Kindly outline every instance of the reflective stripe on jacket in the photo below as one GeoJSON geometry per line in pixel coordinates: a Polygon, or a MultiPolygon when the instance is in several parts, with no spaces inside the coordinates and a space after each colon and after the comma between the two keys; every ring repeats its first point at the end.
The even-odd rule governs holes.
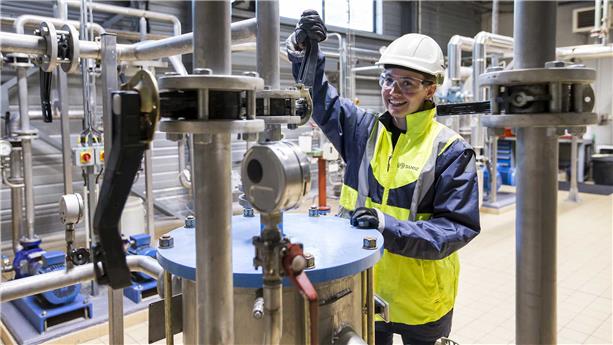
{"type": "MultiPolygon", "coordinates": [[[[478,192],[474,152],[458,135],[434,120],[435,110],[430,109],[407,116],[407,132],[400,135],[396,144],[392,145],[391,133],[385,127],[390,125],[390,115],[386,113],[380,116],[355,106],[350,100],[340,98],[334,88],[327,81],[324,74],[325,59],[320,54],[313,92],[314,108],[313,117],[347,164],[340,205],[350,211],[362,205],[379,209],[385,214],[384,244],[385,254],[375,268],[375,292],[389,303],[391,321],[413,325],[422,324],[438,320],[453,307],[457,290],[459,271],[459,262],[456,251],[467,243],[479,233],[478,192]]],[[[300,63],[298,59],[290,55],[296,77],[300,63]]]]}

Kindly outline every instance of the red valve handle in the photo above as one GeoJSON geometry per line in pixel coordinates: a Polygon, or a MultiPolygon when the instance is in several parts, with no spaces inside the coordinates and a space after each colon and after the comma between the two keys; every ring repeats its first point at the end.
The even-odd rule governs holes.
{"type": "Polygon", "coordinates": [[[304,271],[303,269],[296,273],[292,267],[292,263],[296,257],[304,256],[302,248],[300,244],[290,243],[286,249],[287,250],[283,258],[283,267],[285,272],[290,279],[293,285],[308,299],[309,303],[310,324],[311,344],[318,345],[318,299],[317,292],[304,271]]]}

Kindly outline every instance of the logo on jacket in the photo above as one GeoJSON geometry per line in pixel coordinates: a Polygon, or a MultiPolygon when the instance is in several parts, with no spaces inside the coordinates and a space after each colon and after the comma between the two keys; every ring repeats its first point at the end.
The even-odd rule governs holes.
{"type": "Polygon", "coordinates": [[[401,163],[398,163],[398,169],[402,169],[403,170],[408,169],[414,171],[418,171],[420,170],[419,167],[412,165],[407,164],[403,162],[399,162],[401,163]]]}

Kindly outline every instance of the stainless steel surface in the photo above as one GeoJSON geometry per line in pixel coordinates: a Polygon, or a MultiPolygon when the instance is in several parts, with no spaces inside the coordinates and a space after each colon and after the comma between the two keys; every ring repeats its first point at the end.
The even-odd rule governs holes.
{"type": "MultiPolygon", "coordinates": [[[[13,254],[15,254],[20,248],[19,240],[22,234],[23,214],[23,188],[11,188],[11,229],[13,254]]],[[[11,172],[10,176],[12,181],[22,181],[22,170],[21,172],[22,160],[21,149],[14,148],[11,152],[11,167],[10,165],[11,172]]]]}
{"type": "Polygon", "coordinates": [[[153,143],[154,142],[150,143],[150,148],[145,151],[144,160],[145,177],[146,209],[146,220],[147,232],[153,239],[155,236],[155,229],[154,206],[155,196],[153,192],[153,159],[152,155],[153,151],[153,143]]]}
{"type": "MultiPolygon", "coordinates": [[[[164,278],[164,323],[166,343],[168,345],[174,345],[174,339],[172,319],[172,298],[173,294],[172,287],[172,274],[166,271],[165,270],[163,274],[164,278]]],[[[192,320],[185,320],[186,322],[190,322],[192,320]]]]}
{"type": "MultiPolygon", "coordinates": [[[[7,302],[16,299],[71,285],[82,282],[86,282],[95,278],[93,263],[77,266],[69,271],[56,271],[15,280],[6,281],[0,284],[0,300],[7,302]]],[[[157,279],[163,272],[163,269],[156,260],[147,256],[131,255],[126,258],[128,266],[132,272],[140,272],[145,273],[157,279]]]]}
{"type": "Polygon", "coordinates": [[[118,59],[116,45],[117,37],[113,34],[106,34],[101,37],[102,57],[102,63],[101,63],[103,71],[101,78],[102,85],[101,89],[102,95],[103,119],[104,135],[104,142],[105,156],[110,157],[111,146],[112,142],[112,131],[110,130],[112,127],[112,113],[111,92],[119,89],[117,74],[117,63],[118,59]]]}
{"type": "Polygon", "coordinates": [[[375,345],[375,322],[374,315],[375,317],[374,306],[374,270],[372,267],[366,270],[367,288],[366,296],[367,300],[366,306],[367,326],[367,336],[366,340],[369,345],[375,345]]]}
{"type": "Polygon", "coordinates": [[[304,196],[310,192],[310,163],[308,157],[295,145],[288,142],[281,141],[275,143],[252,146],[246,153],[242,163],[241,172],[241,178],[247,199],[255,209],[261,212],[285,211],[297,207],[304,196]]]}
{"type": "Polygon", "coordinates": [[[213,75],[199,74],[200,75],[176,76],[165,76],[160,78],[158,83],[160,89],[179,89],[183,90],[192,89],[199,89],[222,90],[232,91],[253,90],[263,89],[264,85],[264,79],[245,76],[217,75],[213,75]]]}
{"type": "Polygon", "coordinates": [[[271,87],[271,89],[280,89],[279,45],[280,29],[279,1],[256,1],[256,8],[257,30],[256,43],[257,47],[256,56],[256,61],[257,71],[264,80],[266,85],[271,87]]]}
{"type": "Polygon", "coordinates": [[[491,135],[490,138],[490,158],[489,156],[491,166],[490,171],[490,192],[488,196],[488,202],[492,204],[496,203],[497,195],[497,163],[498,137],[495,135],[491,135]]]}
{"type": "Polygon", "coordinates": [[[513,51],[513,39],[514,38],[481,31],[475,36],[472,50],[473,54],[473,97],[474,101],[481,101],[485,100],[485,90],[481,89],[482,85],[480,81],[479,76],[485,72],[487,65],[487,60],[486,60],[488,52],[493,52],[501,54],[508,54],[513,51]]]}
{"type": "Polygon", "coordinates": [[[62,148],[62,167],[64,183],[64,194],[72,194],[73,192],[72,157],[71,159],[72,152],[71,148],[70,131],[69,105],[68,96],[68,83],[67,74],[61,68],[57,68],[56,72],[57,74],[57,91],[61,116],[60,120],[60,124],[62,148]]]}
{"type": "MultiPolygon", "coordinates": [[[[556,344],[556,252],[558,147],[556,130],[552,128],[518,128],[517,134],[518,180],[517,192],[516,245],[516,340],[518,344],[556,344]]],[[[543,68],[546,62],[555,60],[557,1],[529,1],[521,0],[514,3],[514,63],[516,69],[543,68]]]]}
{"type": "Polygon", "coordinates": [[[160,132],[177,133],[212,134],[225,132],[230,133],[256,133],[264,130],[264,120],[212,120],[208,121],[190,120],[167,120],[160,122],[159,128],[160,132]]]}
{"type": "MultiPolygon", "coordinates": [[[[15,19],[13,25],[17,34],[25,34],[25,27],[28,25],[32,25],[38,27],[39,24],[44,21],[48,22],[58,27],[62,27],[65,24],[70,24],[79,30],[81,27],[81,22],[73,20],[68,20],[61,18],[47,17],[43,16],[31,15],[21,15],[15,19]]],[[[105,29],[101,25],[94,23],[92,24],[90,23],[85,25],[88,30],[92,30],[99,36],[104,33],[105,33],[105,29]]]]}
{"type": "Polygon", "coordinates": [[[332,344],[345,345],[367,345],[367,342],[361,337],[357,333],[351,326],[347,325],[342,327],[334,337],[332,344]]]}
{"type": "Polygon", "coordinates": [[[578,166],[577,168],[578,161],[577,163],[578,157],[578,138],[576,135],[572,135],[571,144],[570,174],[570,186],[569,191],[568,200],[574,202],[578,202],[579,198],[578,181],[577,174],[578,166]]]}
{"type": "Polygon", "coordinates": [[[451,37],[448,43],[448,47],[447,51],[448,57],[448,77],[453,81],[458,81],[462,80],[461,76],[461,72],[462,51],[472,51],[473,47],[474,39],[470,37],[468,37],[457,35],[451,37]]]}
{"type": "Polygon", "coordinates": [[[110,344],[124,345],[124,327],[123,320],[124,322],[123,311],[123,289],[113,289],[109,287],[108,290],[108,335],[110,344]]]}
{"type": "Polygon", "coordinates": [[[282,298],[283,290],[280,279],[278,283],[268,284],[265,282],[263,287],[264,301],[264,317],[265,323],[263,333],[264,333],[263,344],[267,344],[276,345],[280,343],[283,330],[283,317],[282,319],[283,302],[282,298]]]}
{"type": "Polygon", "coordinates": [[[495,115],[486,115],[482,116],[482,122],[485,127],[494,127],[498,128],[509,127],[521,128],[526,127],[553,127],[557,126],[562,127],[581,127],[595,123],[597,119],[597,115],[594,113],[541,113],[537,114],[515,114],[509,115],[505,114],[495,115]]]}
{"type": "Polygon", "coordinates": [[[198,326],[196,310],[196,283],[187,279],[182,279],[182,309],[183,331],[183,343],[186,345],[197,345],[197,330],[198,326]]]}
{"type": "MultiPolygon", "coordinates": [[[[315,339],[310,342],[306,339],[309,332],[308,325],[308,314],[305,310],[305,301],[303,297],[294,287],[284,286],[282,292],[283,307],[281,313],[283,329],[280,340],[280,344],[330,344],[335,334],[340,327],[349,324],[358,332],[362,329],[360,322],[361,318],[360,299],[361,294],[359,274],[357,275],[314,285],[319,296],[331,296],[345,289],[350,289],[351,293],[331,304],[319,307],[319,339],[315,339]]],[[[250,344],[259,343],[263,336],[266,327],[263,320],[254,319],[251,312],[256,289],[236,288],[234,292],[234,308],[235,344],[250,344]]]]}
{"type": "Polygon", "coordinates": [[[21,142],[22,147],[23,165],[24,187],[25,215],[26,222],[25,223],[25,233],[28,238],[33,239],[35,234],[34,227],[34,207],[33,184],[32,148],[32,141],[28,138],[23,138],[21,142]]]}
{"type": "Polygon", "coordinates": [[[544,69],[544,67],[520,69],[516,63],[513,70],[510,70],[483,74],[478,78],[480,85],[520,85],[544,83],[590,83],[596,79],[596,71],[585,67],[569,68],[550,68],[544,69]]]}
{"type": "Polygon", "coordinates": [[[229,1],[193,1],[192,4],[193,41],[194,52],[193,57],[193,64],[194,68],[211,68],[215,74],[231,74],[231,5],[229,1]]]}

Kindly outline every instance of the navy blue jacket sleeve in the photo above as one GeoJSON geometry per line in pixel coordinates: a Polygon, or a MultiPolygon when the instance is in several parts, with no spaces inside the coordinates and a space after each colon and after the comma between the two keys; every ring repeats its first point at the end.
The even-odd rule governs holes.
{"type": "Polygon", "coordinates": [[[479,234],[480,230],[478,186],[474,151],[462,140],[456,140],[450,147],[437,158],[436,169],[436,179],[433,188],[432,218],[424,221],[401,221],[389,215],[385,215],[385,226],[382,233],[385,241],[385,248],[393,253],[414,258],[436,260],[444,258],[461,248],[479,234]]]}
{"type": "MultiPolygon", "coordinates": [[[[339,153],[345,162],[360,160],[368,139],[370,131],[376,118],[374,114],[356,106],[351,100],[339,97],[337,90],[329,83],[324,73],[325,65],[325,58],[320,50],[316,70],[316,74],[312,91],[313,105],[313,113],[312,117],[339,153]]],[[[288,53],[288,57],[292,63],[292,73],[296,80],[302,60],[288,53]]]]}

